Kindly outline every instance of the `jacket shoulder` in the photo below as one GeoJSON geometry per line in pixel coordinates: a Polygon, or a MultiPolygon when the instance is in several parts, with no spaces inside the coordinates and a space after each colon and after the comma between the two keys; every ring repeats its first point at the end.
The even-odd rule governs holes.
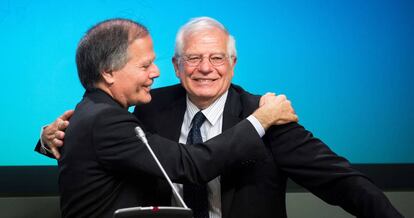
{"type": "Polygon", "coordinates": [[[151,95],[151,100],[149,103],[141,105],[135,107],[133,114],[138,117],[139,120],[144,119],[150,115],[158,114],[165,110],[166,108],[170,107],[180,100],[185,99],[186,93],[185,89],[179,84],[160,88],[153,89],[150,93],[151,95]]]}
{"type": "Polygon", "coordinates": [[[186,92],[184,88],[179,84],[171,86],[169,86],[155,89],[150,92],[151,94],[152,99],[150,103],[141,106],[144,107],[162,107],[166,105],[169,105],[186,96],[186,92]]]}
{"type": "Polygon", "coordinates": [[[252,113],[258,108],[260,99],[260,95],[253,94],[247,91],[240,86],[233,84],[232,84],[229,90],[229,92],[232,97],[237,96],[240,101],[241,106],[243,109],[243,114],[248,115],[252,113]]]}

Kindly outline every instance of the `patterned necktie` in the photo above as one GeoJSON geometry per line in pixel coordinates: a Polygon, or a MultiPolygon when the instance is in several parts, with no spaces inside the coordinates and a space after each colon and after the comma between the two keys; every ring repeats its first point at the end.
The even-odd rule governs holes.
{"type": "MultiPolygon", "coordinates": [[[[207,186],[206,184],[198,185],[189,184],[185,184],[183,187],[184,199],[188,206],[192,209],[194,218],[209,218],[208,203],[208,199],[207,186]]],[[[186,144],[195,144],[203,142],[201,135],[200,128],[206,118],[200,110],[194,117],[192,121],[192,127],[188,135],[186,144]]]]}

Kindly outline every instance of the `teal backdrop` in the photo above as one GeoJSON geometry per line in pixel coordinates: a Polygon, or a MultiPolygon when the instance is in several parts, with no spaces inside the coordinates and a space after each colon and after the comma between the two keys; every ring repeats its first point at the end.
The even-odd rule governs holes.
{"type": "Polygon", "coordinates": [[[235,37],[238,51],[238,60],[235,71],[234,83],[241,85],[252,93],[261,94],[270,91],[286,95],[291,99],[302,124],[325,142],[337,153],[347,158],[353,163],[414,163],[414,1],[408,0],[340,0],[336,1],[322,0],[285,0],[225,1],[221,0],[199,1],[120,0],[60,1],[0,0],[1,79],[1,108],[0,137],[1,141],[0,166],[47,165],[56,165],[56,161],[44,157],[33,152],[41,126],[51,122],[67,109],[72,109],[81,98],[84,91],[78,80],[75,63],[75,52],[78,41],[89,27],[98,22],[110,18],[118,17],[135,19],[148,27],[153,38],[157,55],[156,63],[161,71],[161,77],[156,80],[154,87],[161,87],[177,83],[171,62],[176,31],[192,17],[209,16],[220,20],[235,37]]]}

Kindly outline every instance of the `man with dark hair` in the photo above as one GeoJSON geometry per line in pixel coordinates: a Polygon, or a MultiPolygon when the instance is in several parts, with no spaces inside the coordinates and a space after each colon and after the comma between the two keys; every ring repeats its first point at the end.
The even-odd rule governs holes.
{"type": "MultiPolygon", "coordinates": [[[[76,57],[79,79],[86,90],[82,100],[78,104],[70,120],[71,124],[66,128],[65,145],[61,150],[62,155],[59,161],[59,189],[61,196],[61,208],[63,217],[111,217],[116,209],[141,205],[159,205],[157,185],[157,178],[163,178],[161,173],[144,144],[136,136],[134,130],[137,126],[142,126],[135,116],[128,112],[128,106],[146,104],[151,101],[150,88],[154,79],[159,76],[159,70],[154,63],[155,55],[151,38],[147,29],[142,25],[131,20],[121,19],[113,19],[102,22],[91,28],[81,40],[77,48],[76,57]]],[[[298,120],[286,98],[269,94],[262,98],[263,105],[250,116],[235,127],[212,140],[187,146],[155,135],[149,135],[148,140],[167,172],[175,182],[192,184],[197,183],[204,183],[219,175],[223,170],[238,166],[242,163],[258,160],[264,155],[264,147],[260,137],[272,124],[285,123],[298,120]]]]}

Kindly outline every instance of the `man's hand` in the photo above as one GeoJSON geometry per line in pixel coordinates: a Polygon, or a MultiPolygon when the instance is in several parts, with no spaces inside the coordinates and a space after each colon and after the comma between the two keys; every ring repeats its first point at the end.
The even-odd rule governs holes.
{"type": "Polygon", "coordinates": [[[58,150],[59,147],[63,146],[63,142],[64,136],[65,135],[64,131],[67,127],[69,124],[69,118],[73,115],[74,111],[75,110],[69,110],[65,112],[64,113],[64,114],[57,118],[53,123],[49,125],[45,128],[44,129],[41,136],[41,141],[42,139],[43,143],[47,144],[52,152],[56,159],[60,159],[60,154],[58,150]]]}
{"type": "Polygon", "coordinates": [[[292,122],[298,122],[298,117],[295,113],[290,101],[286,97],[285,95],[276,95],[273,93],[268,93],[261,97],[259,104],[260,106],[253,114],[256,118],[262,125],[265,130],[269,128],[270,126],[275,125],[280,125],[292,122]]]}

